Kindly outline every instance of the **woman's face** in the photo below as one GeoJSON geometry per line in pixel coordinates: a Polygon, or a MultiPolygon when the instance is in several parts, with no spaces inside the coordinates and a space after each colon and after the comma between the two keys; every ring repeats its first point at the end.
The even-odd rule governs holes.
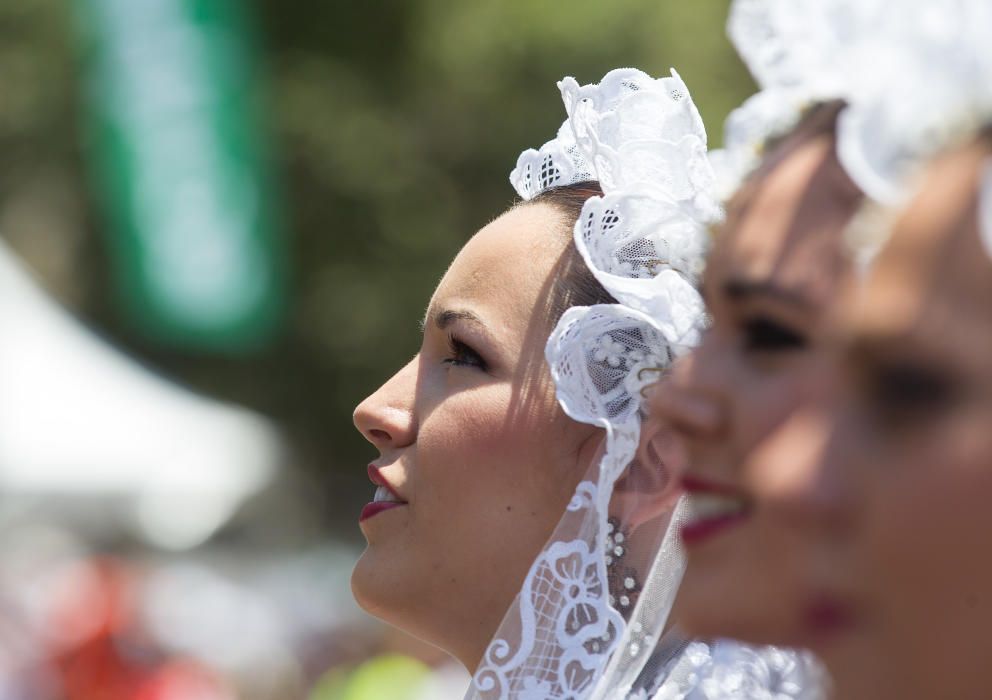
{"type": "Polygon", "coordinates": [[[651,417],[673,427],[685,446],[689,467],[684,484],[697,510],[682,532],[689,562],[675,613],[686,630],[700,636],[731,636],[759,643],[782,642],[784,603],[798,595],[788,553],[795,547],[794,538],[752,505],[740,476],[740,465],[759,442],[785,418],[803,392],[805,362],[818,351],[821,320],[847,269],[841,234],[863,197],[836,160],[832,128],[814,134],[799,132],[780,146],[731,203],[726,223],[709,258],[702,289],[713,322],[699,347],[676,366],[672,375],[652,394],[651,417]]]}
{"type": "Polygon", "coordinates": [[[371,481],[384,487],[379,493],[402,505],[366,505],[360,525],[368,544],[354,571],[351,584],[357,600],[369,612],[447,650],[470,669],[475,667],[521,584],[530,565],[561,516],[599,441],[599,430],[569,420],[559,408],[542,353],[552,325],[548,305],[557,263],[565,248],[569,223],[549,204],[535,204],[514,208],[479,231],[458,254],[436,289],[426,314],[421,352],[355,409],[355,425],[380,453],[369,468],[371,481]]]}
{"type": "Polygon", "coordinates": [[[804,539],[810,596],[794,613],[804,641],[824,659],[835,679],[838,698],[976,698],[988,696],[988,636],[992,623],[992,559],[989,555],[992,529],[992,421],[992,262],[978,238],[975,201],[977,175],[988,151],[973,146],[945,157],[933,166],[919,194],[901,218],[863,287],[847,296],[838,322],[838,355],[826,358],[819,368],[820,383],[803,409],[782,426],[742,470],[758,502],[804,539]]]}

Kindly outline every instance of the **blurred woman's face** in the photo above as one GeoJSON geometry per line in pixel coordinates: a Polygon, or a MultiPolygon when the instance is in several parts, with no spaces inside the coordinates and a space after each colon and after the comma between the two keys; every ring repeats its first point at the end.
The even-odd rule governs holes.
{"type": "Polygon", "coordinates": [[[566,247],[568,223],[550,204],[534,204],[513,209],[479,231],[456,257],[434,293],[426,314],[421,352],[355,409],[355,425],[381,454],[369,467],[370,479],[379,486],[375,501],[364,508],[360,525],[369,545],[354,569],[351,586],[358,601],[367,611],[448,651],[470,669],[475,667],[522,583],[529,566],[556,525],[599,443],[600,430],[571,421],[558,407],[542,351],[552,327],[547,306],[556,264],[566,247]]]}
{"type": "Polygon", "coordinates": [[[800,595],[790,553],[797,546],[791,533],[753,504],[739,468],[754,447],[790,413],[808,380],[803,366],[819,349],[821,321],[847,269],[841,234],[863,197],[837,162],[832,129],[820,129],[820,133],[806,134],[799,132],[781,145],[730,204],[728,219],[709,258],[702,289],[713,322],[699,348],[675,366],[673,374],[654,392],[650,406],[652,418],[672,426],[685,445],[689,467],[684,482],[695,512],[682,531],[689,562],[677,605],[678,622],[690,633],[700,636],[730,636],[757,643],[786,643],[786,606],[800,595]]]}
{"type": "Polygon", "coordinates": [[[821,385],[802,409],[780,428],[743,469],[760,508],[775,512],[802,537],[807,553],[809,599],[795,612],[803,640],[827,663],[842,698],[988,698],[988,638],[992,623],[992,313],[992,262],[978,239],[975,196],[978,173],[989,152],[973,146],[943,158],[933,166],[919,194],[901,218],[863,287],[847,296],[838,325],[838,356],[824,359],[817,371],[821,385]]]}

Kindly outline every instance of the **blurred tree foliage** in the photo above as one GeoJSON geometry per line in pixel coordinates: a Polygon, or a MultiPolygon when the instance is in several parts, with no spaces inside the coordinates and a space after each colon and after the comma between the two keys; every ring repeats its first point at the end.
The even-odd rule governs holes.
{"type": "Polygon", "coordinates": [[[521,150],[551,138],[564,115],[555,81],[567,74],[589,83],[617,66],[636,66],[658,76],[675,66],[691,89],[715,145],[719,144],[722,120],[754,87],[723,34],[729,0],[574,0],[565,4],[528,0],[374,0],[364,3],[289,3],[278,0],[255,0],[259,50],[259,87],[266,100],[274,161],[293,261],[293,303],[281,337],[267,350],[245,358],[191,355],[151,345],[121,323],[108,282],[101,216],[85,178],[83,133],[77,118],[80,88],[68,3],[52,0],[6,0],[0,7],[0,148],[0,231],[29,259],[56,294],[110,338],[156,368],[203,391],[263,411],[284,426],[330,520],[352,522],[356,490],[367,496],[364,465],[374,453],[351,427],[353,406],[416,352],[419,342],[417,325],[434,286],[462,242],[513,200],[507,176],[521,150]]]}

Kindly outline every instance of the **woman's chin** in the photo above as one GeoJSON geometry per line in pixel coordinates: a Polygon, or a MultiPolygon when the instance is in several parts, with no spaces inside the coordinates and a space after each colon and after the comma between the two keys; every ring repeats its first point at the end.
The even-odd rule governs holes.
{"type": "Polygon", "coordinates": [[[391,624],[388,611],[393,607],[390,603],[390,598],[394,598],[403,589],[388,572],[384,571],[384,567],[377,565],[378,556],[372,547],[367,547],[354,566],[350,581],[353,596],[358,605],[366,612],[391,624]]]}

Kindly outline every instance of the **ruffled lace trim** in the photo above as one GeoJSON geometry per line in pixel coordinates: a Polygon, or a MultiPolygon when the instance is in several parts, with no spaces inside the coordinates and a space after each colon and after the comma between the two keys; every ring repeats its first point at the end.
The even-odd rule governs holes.
{"type": "MultiPolygon", "coordinates": [[[[575,243],[589,268],[619,304],[569,308],[548,340],[546,356],[562,407],[573,419],[606,428],[606,448],[591,481],[583,481],[551,539],[531,567],[523,587],[477,669],[469,698],[589,698],[616,648],[653,644],[646,632],[633,640],[624,618],[611,603],[605,557],[608,511],[615,481],[634,459],[640,436],[641,389],[698,337],[703,317],[703,304],[694,286],[706,247],[708,223],[723,216],[712,191],[716,180],[707,158],[705,129],[686,87],[677,74],[658,80],[631,68],[608,73],[598,85],[581,86],[568,77],[559,83],[568,116],[554,140],[522,153],[509,180],[525,201],[550,188],[589,179],[599,180],[606,196],[588,199],[575,226],[575,243]]],[[[653,586],[658,596],[673,596],[676,586],[653,586]]],[[[676,583],[682,569],[677,565],[671,573],[676,583]]],[[[660,630],[664,618],[651,621],[660,630]]],[[[667,611],[664,599],[656,601],[667,611]]]]}

